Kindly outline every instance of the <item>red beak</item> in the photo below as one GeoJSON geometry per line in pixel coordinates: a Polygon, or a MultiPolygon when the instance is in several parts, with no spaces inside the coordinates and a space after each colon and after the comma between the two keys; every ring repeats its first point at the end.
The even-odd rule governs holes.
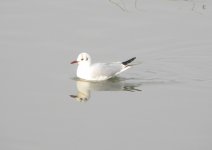
{"type": "Polygon", "coordinates": [[[78,63],[78,61],[73,61],[69,64],[73,64],[78,63]]]}

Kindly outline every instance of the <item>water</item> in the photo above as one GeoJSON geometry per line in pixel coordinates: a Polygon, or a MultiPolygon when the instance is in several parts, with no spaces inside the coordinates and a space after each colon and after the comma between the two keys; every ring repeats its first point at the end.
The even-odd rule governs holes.
{"type": "MultiPolygon", "coordinates": [[[[107,1],[56,1],[46,1],[0,1],[1,6],[0,43],[1,88],[0,111],[0,149],[8,150],[15,149],[20,150],[47,149],[121,149],[125,150],[132,149],[183,149],[188,150],[211,149],[212,131],[212,108],[211,97],[212,69],[212,26],[210,9],[200,9],[201,2],[196,4],[195,10],[191,10],[189,2],[176,1],[167,3],[163,1],[155,3],[154,1],[137,3],[137,10],[130,1],[123,1],[128,11],[124,11],[114,4],[107,1]],[[76,66],[69,63],[75,59],[80,52],[89,52],[94,62],[123,61],[135,56],[140,64],[126,71],[116,78],[99,83],[82,81],[75,77],[76,66]]],[[[211,6],[208,0],[206,6],[211,6]]]]}

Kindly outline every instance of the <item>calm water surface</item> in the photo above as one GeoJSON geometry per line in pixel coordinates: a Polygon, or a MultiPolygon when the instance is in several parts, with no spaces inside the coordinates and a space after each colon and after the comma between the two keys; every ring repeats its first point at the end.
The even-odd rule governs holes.
{"type": "Polygon", "coordinates": [[[182,15],[174,12],[173,27],[180,27],[177,23],[182,17],[186,20],[179,31],[175,32],[167,25],[166,18],[172,19],[173,17],[166,14],[150,13],[123,12],[107,1],[103,2],[94,1],[90,2],[70,1],[50,1],[46,0],[30,2],[26,1],[17,2],[1,1],[0,48],[1,83],[0,116],[0,150],[25,150],[88,149],[121,149],[126,150],[130,149],[195,150],[208,150],[212,148],[211,142],[212,138],[212,103],[211,84],[212,78],[211,63],[212,57],[211,24],[207,17],[200,17],[193,13],[182,15]],[[98,62],[123,61],[136,55],[137,62],[141,64],[130,69],[116,78],[99,83],[82,81],[76,78],[76,66],[69,63],[77,57],[77,54],[83,51],[90,53],[94,61],[98,62]],[[190,35],[190,23],[194,24],[193,29],[202,29],[202,31],[196,30],[198,36],[190,35]],[[164,19],[164,23],[158,23],[157,17],[164,19]],[[202,20],[203,24],[195,24],[198,20],[202,20]],[[184,36],[178,34],[181,30],[184,36]],[[152,20],[148,17],[155,18],[152,20]]]}

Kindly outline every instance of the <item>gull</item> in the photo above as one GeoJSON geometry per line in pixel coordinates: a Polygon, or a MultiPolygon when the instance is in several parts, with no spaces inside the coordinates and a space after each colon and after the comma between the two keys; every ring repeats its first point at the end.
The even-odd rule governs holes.
{"type": "Polygon", "coordinates": [[[77,73],[77,77],[84,80],[93,81],[101,81],[109,79],[116,76],[122,72],[132,67],[132,64],[130,64],[132,61],[136,59],[136,57],[134,57],[126,61],[122,62],[101,63],[91,63],[91,56],[87,53],[80,53],[77,58],[77,60],[71,62],[71,64],[75,64],[76,63],[78,64],[77,73]]]}

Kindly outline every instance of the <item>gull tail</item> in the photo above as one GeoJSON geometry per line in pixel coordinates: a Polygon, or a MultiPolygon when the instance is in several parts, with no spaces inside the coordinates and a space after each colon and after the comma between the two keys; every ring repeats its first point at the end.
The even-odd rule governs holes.
{"type": "Polygon", "coordinates": [[[137,58],[135,57],[132,58],[126,61],[122,62],[123,65],[128,66],[128,64],[135,60],[137,58]]]}

